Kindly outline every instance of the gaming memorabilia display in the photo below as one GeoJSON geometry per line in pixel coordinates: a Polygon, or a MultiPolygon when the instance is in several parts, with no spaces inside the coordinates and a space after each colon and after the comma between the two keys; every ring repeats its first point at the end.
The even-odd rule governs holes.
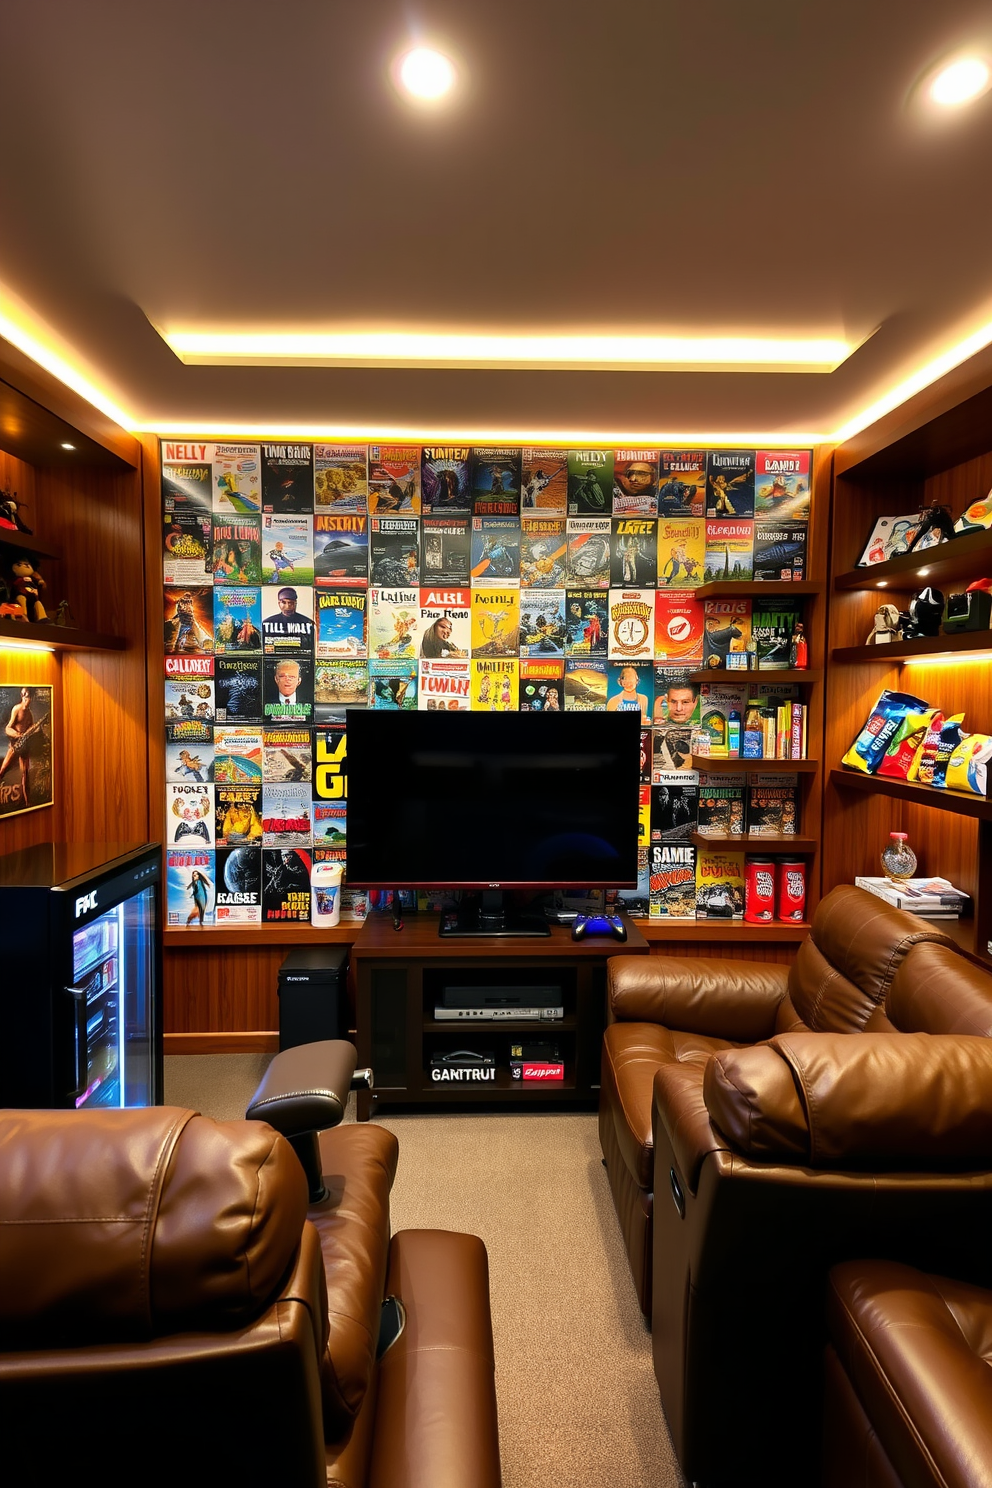
{"type": "MultiPolygon", "coordinates": [[[[665,918],[744,914],[744,858],[695,848],[689,833],[710,823],[722,838],[748,830],[786,837],[798,832],[796,775],[699,776],[692,753],[789,761],[805,756],[805,710],[795,685],[776,685],[774,673],[807,666],[801,597],[698,601],[694,590],[712,580],[801,582],[806,575],[813,459],[810,450],[697,450],[385,445],[181,440],[161,442],[168,926],[185,927],[194,902],[200,927],[311,921],[313,870],[329,862],[344,867],[340,917],[360,920],[384,896],[347,887],[347,709],[465,711],[639,711],[643,722],[639,887],[616,896],[628,913],[665,918]],[[743,672],[740,686],[691,679],[702,668],[743,672]]],[[[440,911],[451,901],[440,893],[408,897],[440,911]]]]}

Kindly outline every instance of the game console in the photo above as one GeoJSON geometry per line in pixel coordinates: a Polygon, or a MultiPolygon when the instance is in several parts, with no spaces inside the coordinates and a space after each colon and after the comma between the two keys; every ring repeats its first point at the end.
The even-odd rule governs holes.
{"type": "Polygon", "coordinates": [[[621,942],[627,941],[627,930],[619,914],[597,914],[591,915],[579,914],[574,921],[572,931],[572,940],[579,941],[595,936],[609,936],[621,942]]]}

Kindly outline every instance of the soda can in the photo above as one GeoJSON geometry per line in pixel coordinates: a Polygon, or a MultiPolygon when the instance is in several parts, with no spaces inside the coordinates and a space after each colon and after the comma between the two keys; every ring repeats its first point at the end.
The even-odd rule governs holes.
{"type": "Polygon", "coordinates": [[[745,897],[744,920],[750,923],[766,923],[773,920],[775,905],[775,865],[773,860],[748,857],[745,861],[745,897]]]}
{"type": "Polygon", "coordinates": [[[778,866],[778,919],[782,921],[802,921],[805,916],[806,884],[806,863],[801,860],[793,860],[781,859],[778,866]]]}

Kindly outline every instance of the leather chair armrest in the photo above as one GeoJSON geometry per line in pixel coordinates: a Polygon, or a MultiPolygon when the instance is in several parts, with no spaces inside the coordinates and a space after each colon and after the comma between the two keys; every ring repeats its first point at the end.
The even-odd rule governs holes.
{"type": "Polygon", "coordinates": [[[617,956],[608,961],[609,1010],[614,1020],[652,1022],[677,1030],[740,1042],[755,1042],[773,1036],[777,1011],[787,993],[788,968],[782,965],[730,959],[652,956],[648,957],[617,956]]]}
{"type": "MultiPolygon", "coordinates": [[[[653,1081],[652,1134],[655,1154],[664,1149],[657,1136],[664,1128],[680,1173],[674,1176],[685,1183],[691,1192],[695,1193],[704,1159],[712,1152],[728,1150],[729,1145],[722,1132],[716,1128],[704,1101],[702,1069],[695,1063],[672,1062],[659,1068],[653,1081]]],[[[659,1172],[656,1158],[654,1181],[655,1202],[672,1187],[675,1197],[675,1183],[668,1172],[659,1172]]]]}
{"type": "Polygon", "coordinates": [[[327,1040],[292,1047],[277,1054],[271,1062],[246,1111],[246,1119],[266,1121],[285,1136],[291,1138],[336,1126],[343,1118],[357,1061],[357,1052],[353,1044],[343,1040],[327,1040]]]}

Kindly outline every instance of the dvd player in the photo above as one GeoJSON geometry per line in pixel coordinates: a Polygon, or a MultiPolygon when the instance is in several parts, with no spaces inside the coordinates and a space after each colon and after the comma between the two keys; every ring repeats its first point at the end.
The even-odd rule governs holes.
{"type": "Polygon", "coordinates": [[[511,1009],[557,1007],[563,1002],[561,986],[544,985],[532,986],[506,986],[497,984],[478,986],[446,986],[442,988],[441,1005],[448,1009],[472,1009],[505,1008],[511,1009]]]}
{"type": "Polygon", "coordinates": [[[562,1006],[522,1007],[453,1008],[435,1005],[434,1016],[436,1021],[469,1021],[476,1022],[510,1020],[547,1021],[563,1019],[565,1013],[562,1006]]]}

